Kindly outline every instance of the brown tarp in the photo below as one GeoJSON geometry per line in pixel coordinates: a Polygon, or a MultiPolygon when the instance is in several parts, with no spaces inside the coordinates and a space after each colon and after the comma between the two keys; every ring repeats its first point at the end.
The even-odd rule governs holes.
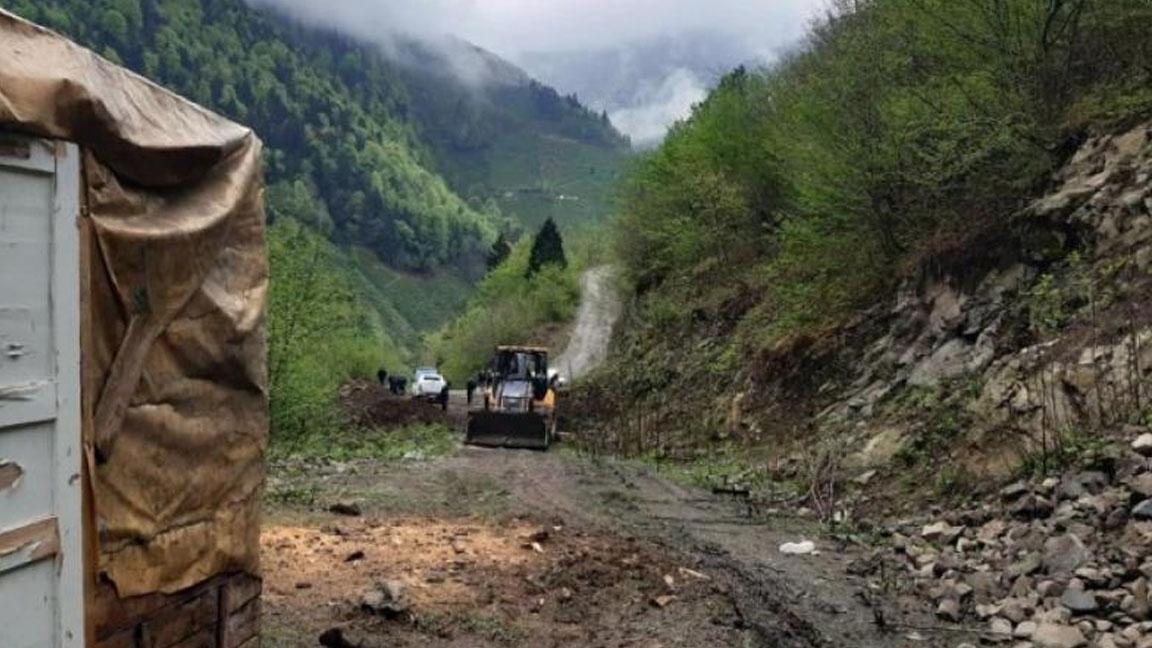
{"type": "Polygon", "coordinates": [[[179,591],[224,571],[258,572],[259,511],[267,433],[267,403],[264,314],[267,287],[260,141],[248,130],[177,96],[59,36],[0,10],[0,129],[77,142],[84,150],[83,200],[92,238],[83,304],[89,324],[83,371],[90,432],[86,441],[100,547],[99,569],[115,584],[120,596],[179,591]]]}

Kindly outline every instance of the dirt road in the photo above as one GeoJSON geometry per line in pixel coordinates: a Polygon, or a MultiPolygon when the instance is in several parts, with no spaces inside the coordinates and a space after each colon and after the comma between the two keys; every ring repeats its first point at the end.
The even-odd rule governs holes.
{"type": "Polygon", "coordinates": [[[573,328],[567,349],[550,364],[570,379],[578,379],[605,361],[613,328],[621,315],[621,304],[614,285],[615,274],[611,266],[600,266],[586,271],[581,278],[582,300],[573,328]]]}
{"type": "MultiPolygon", "coordinates": [[[[315,637],[328,628],[340,628],[355,646],[679,646],[866,647],[954,645],[964,637],[949,636],[944,644],[878,628],[865,585],[848,573],[852,555],[821,539],[820,530],[794,518],[749,519],[740,503],[674,484],[644,466],[585,457],[562,451],[541,453],[463,448],[432,461],[330,463],[275,467],[273,480],[305,495],[271,504],[264,536],[266,580],[266,645],[274,646],[315,645],[315,637]],[[382,580],[399,581],[406,586],[409,608],[391,620],[360,608],[360,596],[382,580]],[[817,540],[818,555],[782,556],[779,544],[802,539],[817,540]],[[362,510],[358,517],[337,516],[326,511],[332,504],[352,502],[362,510]]],[[[884,619],[919,626],[927,620],[918,613],[899,615],[886,609],[884,619]]]]}

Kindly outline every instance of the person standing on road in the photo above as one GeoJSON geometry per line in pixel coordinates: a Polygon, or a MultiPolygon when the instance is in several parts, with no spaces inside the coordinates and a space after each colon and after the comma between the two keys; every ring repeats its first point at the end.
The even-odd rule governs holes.
{"type": "Polygon", "coordinates": [[[443,388],[442,388],[438,398],[442,411],[447,412],[450,398],[450,384],[446,382],[443,388]]]}
{"type": "Polygon", "coordinates": [[[478,385],[476,379],[470,379],[466,384],[466,388],[467,404],[471,406],[474,396],[476,390],[478,385]]]}
{"type": "Polygon", "coordinates": [[[388,373],[385,368],[381,368],[377,373],[377,377],[380,385],[388,385],[388,373]]]}

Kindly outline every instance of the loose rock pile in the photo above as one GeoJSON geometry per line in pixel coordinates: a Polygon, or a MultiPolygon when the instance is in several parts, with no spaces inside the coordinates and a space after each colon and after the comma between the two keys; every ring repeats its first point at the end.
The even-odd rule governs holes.
{"type": "Polygon", "coordinates": [[[1022,648],[1152,648],[1152,434],[1143,433],[1125,448],[1117,448],[1097,470],[1071,471],[1058,477],[1011,484],[978,507],[942,516],[925,524],[906,522],[893,527],[888,547],[876,556],[911,577],[911,586],[932,599],[941,622],[977,624],[983,628],[982,641],[1022,648]]]}

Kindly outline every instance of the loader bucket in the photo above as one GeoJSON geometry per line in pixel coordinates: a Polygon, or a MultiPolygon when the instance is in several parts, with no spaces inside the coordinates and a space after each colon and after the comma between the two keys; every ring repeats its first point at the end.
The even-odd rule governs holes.
{"type": "Polygon", "coordinates": [[[536,413],[506,413],[485,411],[469,413],[465,442],[471,445],[506,448],[518,448],[542,450],[548,449],[550,442],[549,422],[546,417],[536,413]]]}

